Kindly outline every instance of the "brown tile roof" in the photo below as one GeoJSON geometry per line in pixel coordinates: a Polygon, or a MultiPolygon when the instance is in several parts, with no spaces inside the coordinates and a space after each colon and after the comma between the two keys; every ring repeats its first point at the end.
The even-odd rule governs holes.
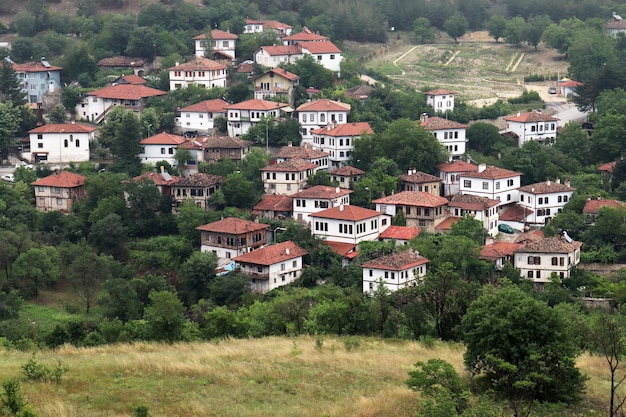
{"type": "Polygon", "coordinates": [[[246,73],[250,74],[250,73],[254,72],[254,64],[252,63],[241,63],[237,68],[237,72],[240,73],[246,73]]]}
{"type": "Polygon", "coordinates": [[[310,217],[352,221],[358,221],[380,216],[384,214],[383,213],[373,210],[351,205],[342,205],[344,204],[309,215],[310,217]]]}
{"type": "Polygon", "coordinates": [[[420,232],[420,229],[415,227],[399,226],[391,225],[384,231],[379,235],[379,239],[389,239],[410,240],[418,236],[420,232]]]}
{"type": "Polygon", "coordinates": [[[105,87],[85,94],[89,96],[96,96],[101,98],[112,99],[137,100],[148,97],[163,95],[168,94],[164,91],[148,87],[144,85],[122,84],[117,84],[117,85],[105,87]]]}
{"type": "Polygon", "coordinates": [[[237,235],[269,229],[269,225],[250,221],[234,217],[229,217],[224,219],[196,227],[197,230],[211,232],[232,234],[237,235]]]}
{"type": "Polygon", "coordinates": [[[328,174],[342,176],[350,176],[361,175],[365,174],[365,171],[363,171],[357,168],[350,166],[346,165],[331,171],[328,171],[328,174]]]}
{"type": "Polygon", "coordinates": [[[262,20],[246,19],[246,24],[259,24],[263,25],[264,29],[288,29],[292,28],[292,26],[273,20],[262,20]]]}
{"type": "Polygon", "coordinates": [[[406,174],[400,175],[400,179],[405,182],[413,183],[417,183],[417,184],[421,183],[440,182],[440,178],[420,171],[416,171],[406,174]]]}
{"type": "Polygon", "coordinates": [[[532,184],[524,186],[518,188],[519,191],[535,194],[560,193],[558,192],[573,192],[577,190],[569,185],[562,184],[559,182],[548,180],[548,181],[532,184]]]}
{"type": "Polygon", "coordinates": [[[68,171],[61,171],[59,172],[37,180],[32,183],[33,186],[45,186],[49,187],[72,188],[84,186],[85,182],[85,177],[68,171]]]}
{"type": "Polygon", "coordinates": [[[328,99],[318,99],[302,104],[295,110],[300,111],[316,111],[320,112],[333,111],[342,111],[349,112],[351,108],[350,104],[345,103],[328,99]]]}
{"type": "Polygon", "coordinates": [[[318,150],[313,149],[306,146],[282,146],[275,157],[278,159],[304,159],[308,160],[325,157],[330,155],[329,153],[318,150]]]}
{"type": "Polygon", "coordinates": [[[494,166],[488,166],[481,172],[478,171],[465,173],[460,176],[465,177],[475,178],[490,179],[499,179],[513,177],[523,175],[519,172],[513,171],[507,169],[501,168],[494,166]]]}
{"type": "Polygon", "coordinates": [[[454,172],[452,173],[461,172],[477,172],[479,167],[477,166],[461,160],[451,162],[443,163],[436,166],[437,169],[442,172],[454,172]]]}
{"type": "Polygon", "coordinates": [[[543,231],[539,230],[530,230],[519,235],[514,241],[516,243],[520,243],[524,244],[530,242],[535,242],[541,240],[545,237],[543,231]]]}
{"type": "Polygon", "coordinates": [[[520,222],[525,220],[527,216],[528,216],[534,212],[532,209],[526,208],[517,204],[514,204],[505,211],[501,212],[499,216],[499,221],[515,221],[520,222]]]}
{"type": "Polygon", "coordinates": [[[427,207],[431,208],[443,206],[448,204],[448,200],[444,198],[429,193],[417,191],[405,191],[374,200],[373,203],[381,204],[410,206],[423,207],[427,207]]]}
{"type": "Polygon", "coordinates": [[[145,65],[145,59],[137,57],[117,56],[107,57],[103,58],[98,61],[97,66],[112,67],[141,67],[145,65]]]}
{"type": "Polygon", "coordinates": [[[425,121],[421,122],[421,126],[426,130],[432,130],[455,129],[465,129],[469,126],[454,121],[436,116],[430,116],[425,121]]]}
{"type": "Polygon", "coordinates": [[[233,258],[235,262],[267,266],[293,259],[306,255],[306,251],[291,241],[284,242],[261,248],[233,258]]]}
{"type": "Polygon", "coordinates": [[[457,223],[463,218],[457,217],[448,217],[445,219],[435,227],[436,230],[449,231],[452,229],[452,225],[457,223]]]}
{"type": "Polygon", "coordinates": [[[329,38],[318,33],[313,33],[305,26],[301,32],[282,38],[283,41],[292,41],[296,42],[297,41],[319,41],[328,40],[329,38]]]}
{"type": "Polygon", "coordinates": [[[428,95],[448,95],[452,94],[453,95],[458,93],[456,92],[451,90],[445,89],[437,89],[429,91],[423,94],[428,95]]]}
{"type": "Polygon", "coordinates": [[[29,133],[89,133],[98,129],[95,127],[86,125],[70,123],[63,124],[48,124],[40,126],[29,131],[29,133]]]}
{"type": "Polygon", "coordinates": [[[517,249],[514,253],[571,253],[578,249],[582,246],[582,242],[574,241],[569,243],[562,237],[549,237],[534,242],[530,242],[517,249]]]}
{"type": "Polygon", "coordinates": [[[197,139],[201,146],[207,149],[244,149],[252,145],[251,141],[225,136],[205,136],[197,139]]]}
{"type": "Polygon", "coordinates": [[[582,83],[572,80],[568,80],[566,81],[560,81],[559,83],[560,87],[569,87],[571,88],[580,86],[582,83]]]}
{"type": "Polygon", "coordinates": [[[606,28],[609,29],[626,29],[626,20],[620,19],[611,18],[606,24],[606,28]]]}
{"type": "Polygon", "coordinates": [[[287,195],[277,194],[265,194],[260,202],[253,208],[253,212],[260,211],[269,211],[292,212],[293,208],[292,197],[287,195]]]}
{"type": "Polygon", "coordinates": [[[269,165],[265,167],[260,169],[260,171],[267,171],[290,172],[299,172],[317,168],[317,165],[306,160],[294,158],[275,164],[269,165]]]}
{"type": "Polygon", "coordinates": [[[226,66],[210,59],[201,57],[195,57],[193,60],[170,68],[169,67],[168,71],[210,71],[226,69],[226,66]]]}
{"type": "Polygon", "coordinates": [[[614,161],[603,164],[601,164],[598,168],[598,170],[607,172],[612,173],[616,165],[617,161],[614,161]]]}
{"type": "Polygon", "coordinates": [[[138,182],[144,180],[149,180],[153,182],[156,186],[170,185],[180,180],[180,177],[176,176],[168,176],[169,179],[167,179],[160,173],[151,172],[147,172],[133,178],[133,180],[138,182]]]}
{"type": "Polygon", "coordinates": [[[338,187],[326,186],[322,185],[318,185],[304,190],[292,195],[292,197],[297,198],[309,198],[330,199],[347,195],[351,194],[353,190],[350,190],[338,187]]]}
{"type": "Polygon", "coordinates": [[[142,139],[140,142],[141,145],[180,145],[187,140],[181,136],[171,134],[163,132],[158,134],[157,134],[147,138],[142,139]]]}
{"type": "Polygon", "coordinates": [[[185,178],[182,178],[173,185],[177,187],[208,187],[220,184],[225,180],[225,177],[209,174],[197,173],[185,178]]]}
{"type": "Polygon", "coordinates": [[[368,98],[371,93],[376,89],[369,85],[364,84],[362,85],[356,86],[345,90],[344,93],[345,96],[360,99],[364,99],[368,98]]]}
{"type": "Polygon", "coordinates": [[[284,69],[280,68],[273,68],[262,74],[254,78],[257,79],[267,74],[272,73],[289,80],[292,81],[298,80],[300,77],[296,74],[290,72],[284,69]]]}
{"type": "Polygon", "coordinates": [[[221,99],[213,99],[209,100],[206,100],[180,109],[181,112],[188,112],[211,113],[225,113],[226,107],[229,103],[221,99]]]}
{"type": "Polygon", "coordinates": [[[59,71],[63,69],[63,68],[56,66],[50,66],[46,67],[40,62],[29,62],[21,64],[13,63],[12,65],[13,69],[17,72],[40,72],[55,71],[59,71]]]}
{"type": "Polygon", "coordinates": [[[407,250],[405,251],[383,256],[364,263],[360,266],[363,268],[371,268],[398,271],[413,268],[420,265],[426,264],[431,261],[422,256],[418,252],[411,250],[407,250]]]}
{"type": "Polygon", "coordinates": [[[265,110],[265,111],[283,108],[288,106],[288,104],[258,99],[251,99],[243,102],[232,104],[226,106],[226,109],[255,110],[265,110]]]}
{"type": "Polygon", "coordinates": [[[324,243],[328,245],[331,249],[341,256],[350,259],[354,258],[359,255],[355,244],[351,243],[338,242],[334,241],[324,241],[324,243]]]}
{"type": "MultiPolygon", "coordinates": [[[[212,39],[217,40],[237,40],[239,37],[235,34],[217,29],[213,29],[212,31],[211,29],[211,35],[212,39]]],[[[206,39],[206,34],[201,34],[194,37],[193,40],[201,40],[206,39]]]]}
{"type": "Polygon", "coordinates": [[[500,241],[497,241],[492,244],[483,246],[480,253],[480,259],[489,260],[495,260],[509,256],[512,256],[516,250],[522,246],[522,243],[516,243],[500,241]]]}
{"type": "Polygon", "coordinates": [[[479,211],[484,210],[491,207],[497,206],[501,201],[489,199],[488,197],[479,196],[468,194],[455,194],[451,199],[448,205],[450,208],[454,207],[458,207],[467,210],[479,211]]]}
{"type": "Polygon", "coordinates": [[[301,47],[298,45],[280,45],[278,46],[261,46],[260,49],[264,50],[268,55],[273,56],[296,55],[301,55],[302,53],[301,47]]]}
{"type": "Polygon", "coordinates": [[[298,43],[302,48],[308,50],[312,54],[317,54],[340,53],[342,52],[335,44],[328,40],[324,41],[318,41],[304,42],[302,41],[298,43]]]}
{"type": "Polygon", "coordinates": [[[504,117],[504,120],[525,123],[535,122],[556,121],[560,120],[560,119],[553,117],[545,115],[535,111],[530,112],[522,113],[517,113],[516,115],[508,116],[504,117]]]}
{"type": "Polygon", "coordinates": [[[146,83],[146,80],[139,76],[137,75],[132,74],[128,75],[124,75],[117,80],[121,80],[120,79],[126,83],[136,85],[141,85],[146,83]]]}
{"type": "Polygon", "coordinates": [[[314,129],[311,133],[316,134],[336,137],[345,136],[358,136],[366,134],[373,134],[374,132],[370,126],[368,122],[350,122],[352,123],[339,124],[334,127],[327,126],[318,129],[314,129]]]}
{"type": "Polygon", "coordinates": [[[597,199],[595,200],[587,200],[583,209],[583,213],[590,214],[597,214],[601,207],[622,208],[626,207],[626,203],[616,200],[597,199]]]}

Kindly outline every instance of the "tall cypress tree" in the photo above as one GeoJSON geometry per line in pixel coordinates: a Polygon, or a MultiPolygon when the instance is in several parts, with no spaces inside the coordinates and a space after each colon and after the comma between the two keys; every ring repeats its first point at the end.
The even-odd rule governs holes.
{"type": "Polygon", "coordinates": [[[18,81],[16,72],[13,68],[12,64],[6,60],[3,60],[0,69],[0,92],[5,100],[10,100],[13,106],[19,106],[25,104],[25,94],[20,87],[18,81]]]}

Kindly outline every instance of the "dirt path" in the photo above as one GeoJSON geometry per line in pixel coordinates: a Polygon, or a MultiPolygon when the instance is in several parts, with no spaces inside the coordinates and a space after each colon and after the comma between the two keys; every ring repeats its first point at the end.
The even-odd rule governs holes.
{"type": "Polygon", "coordinates": [[[514,53],[509,62],[506,68],[505,67],[505,71],[509,71],[509,69],[515,60],[516,56],[517,58],[517,53],[518,52],[514,53]]]}
{"type": "Polygon", "coordinates": [[[522,61],[525,55],[526,54],[522,53],[519,58],[517,62],[511,70],[511,72],[515,72],[519,65],[522,61]]]}
{"type": "Polygon", "coordinates": [[[452,56],[444,65],[444,66],[448,66],[456,57],[460,52],[461,51],[456,51],[452,56]]]}
{"type": "Polygon", "coordinates": [[[418,46],[417,44],[399,57],[393,61],[393,64],[401,70],[401,76],[405,76],[405,71],[397,65],[397,63],[415,50],[418,46]]]}

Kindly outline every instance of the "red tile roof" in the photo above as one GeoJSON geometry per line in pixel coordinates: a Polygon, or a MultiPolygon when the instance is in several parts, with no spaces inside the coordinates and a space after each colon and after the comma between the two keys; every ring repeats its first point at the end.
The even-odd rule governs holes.
{"type": "Polygon", "coordinates": [[[226,178],[221,176],[210,174],[201,173],[197,173],[185,178],[182,178],[173,185],[177,187],[209,187],[213,186],[218,185],[223,182],[226,178]]]}
{"type": "Polygon", "coordinates": [[[118,56],[114,56],[110,57],[106,57],[101,59],[97,62],[97,66],[112,67],[141,67],[145,65],[145,62],[143,58],[136,57],[118,56]]]}
{"type": "Polygon", "coordinates": [[[318,41],[304,42],[302,41],[298,43],[302,48],[308,50],[312,54],[329,54],[338,53],[338,54],[342,52],[337,46],[327,39],[326,41],[318,41]]]}
{"type": "Polygon", "coordinates": [[[518,204],[514,204],[505,211],[501,212],[499,216],[499,221],[512,221],[521,222],[525,220],[528,216],[534,212],[532,209],[523,207],[518,204]]]}
{"type": "Polygon", "coordinates": [[[350,259],[352,259],[359,255],[355,244],[349,243],[330,241],[324,241],[324,243],[328,245],[331,249],[341,256],[350,259]]]}
{"type": "Polygon", "coordinates": [[[140,143],[142,145],[180,145],[187,140],[181,136],[171,134],[163,132],[141,140],[140,143]]]}
{"type": "Polygon", "coordinates": [[[273,56],[296,55],[302,55],[302,51],[299,45],[281,45],[277,46],[261,46],[259,50],[264,50],[268,55],[273,56]]]}
{"type": "Polygon", "coordinates": [[[251,141],[225,136],[205,136],[197,139],[197,142],[203,147],[207,149],[244,149],[249,147],[253,144],[251,141]]]}
{"type": "Polygon", "coordinates": [[[583,213],[590,214],[597,214],[600,208],[603,207],[618,208],[622,208],[626,207],[626,203],[616,200],[597,199],[595,200],[587,200],[583,209],[583,213]]]}
{"type": "Polygon", "coordinates": [[[64,124],[48,124],[40,126],[29,131],[29,133],[81,133],[89,133],[98,129],[92,126],[70,123],[66,123],[64,124]]]}
{"type": "Polygon", "coordinates": [[[493,200],[486,197],[479,196],[468,194],[457,194],[453,196],[448,204],[450,208],[454,207],[458,207],[467,210],[479,211],[484,210],[488,208],[496,206],[500,204],[500,200],[493,200]]]}
{"type": "Polygon", "coordinates": [[[577,190],[569,185],[562,184],[559,182],[548,180],[548,181],[532,184],[524,186],[518,188],[519,191],[535,194],[545,194],[552,193],[569,192],[573,192],[577,190]]]}
{"type": "Polygon", "coordinates": [[[139,182],[143,180],[149,180],[153,182],[156,186],[170,185],[181,179],[177,176],[170,176],[168,175],[167,179],[160,173],[151,172],[147,172],[133,178],[133,180],[139,182]]]}
{"type": "Polygon", "coordinates": [[[234,217],[230,217],[214,222],[197,227],[196,228],[197,230],[210,232],[231,234],[238,235],[250,232],[265,230],[270,226],[266,224],[249,221],[234,217]]]}
{"type": "Polygon", "coordinates": [[[332,175],[343,176],[350,176],[361,175],[365,174],[365,171],[363,171],[357,168],[350,166],[346,165],[331,171],[328,171],[328,174],[332,175]]]}
{"type": "Polygon", "coordinates": [[[519,235],[514,241],[516,243],[520,243],[524,244],[529,242],[533,242],[541,240],[545,237],[543,231],[539,230],[530,230],[519,235]]]}
{"type": "Polygon", "coordinates": [[[399,226],[391,225],[384,231],[379,235],[379,239],[389,239],[406,240],[410,240],[418,236],[420,232],[420,229],[415,227],[399,226]]]}
{"type": "Polygon", "coordinates": [[[96,96],[100,98],[111,99],[134,100],[138,100],[142,98],[164,95],[168,93],[164,91],[148,87],[144,85],[124,84],[116,84],[118,85],[104,87],[100,89],[87,93],[88,96],[96,96]]]}
{"type": "Polygon", "coordinates": [[[426,130],[432,130],[455,129],[465,129],[469,126],[459,123],[455,121],[436,116],[430,116],[425,121],[421,122],[421,126],[426,130]]]}
{"type": "Polygon", "coordinates": [[[603,164],[601,164],[598,168],[598,170],[607,172],[612,173],[617,163],[617,161],[614,161],[603,164]]]}
{"type": "Polygon", "coordinates": [[[246,19],[246,24],[248,25],[253,24],[251,25],[258,24],[263,25],[264,29],[288,29],[293,28],[292,26],[273,20],[260,20],[246,19]]]}
{"type": "Polygon", "coordinates": [[[374,259],[361,265],[362,268],[370,268],[387,270],[398,271],[410,269],[420,265],[428,264],[430,260],[422,256],[417,252],[412,250],[408,250],[398,253],[394,253],[374,259]]]}
{"type": "Polygon", "coordinates": [[[272,68],[265,73],[260,75],[254,78],[256,79],[260,78],[267,74],[272,73],[273,73],[288,80],[293,81],[298,80],[300,77],[296,74],[290,72],[284,69],[280,68],[272,68]]]}
{"type": "Polygon", "coordinates": [[[260,202],[253,208],[253,212],[266,211],[292,212],[293,208],[292,197],[287,195],[277,194],[265,194],[260,202]]]}
{"type": "Polygon", "coordinates": [[[234,262],[268,266],[303,256],[308,253],[291,241],[284,242],[261,248],[233,258],[234,262]]]}
{"type": "Polygon", "coordinates": [[[370,126],[368,122],[350,122],[352,123],[339,124],[334,127],[329,126],[320,128],[319,129],[315,129],[310,133],[316,134],[336,137],[345,136],[358,136],[366,134],[373,134],[374,132],[370,126]]]}
{"type": "Polygon", "coordinates": [[[278,159],[303,159],[310,160],[329,156],[329,153],[318,150],[313,149],[306,146],[282,146],[275,157],[278,159]]]}
{"type": "Polygon", "coordinates": [[[489,260],[495,260],[509,256],[512,256],[516,250],[522,246],[522,243],[516,243],[500,241],[497,241],[492,244],[483,246],[480,255],[480,259],[489,260]]]}
{"type": "Polygon", "coordinates": [[[516,115],[508,116],[504,117],[504,120],[509,121],[524,123],[538,122],[553,121],[557,121],[561,119],[545,115],[535,111],[531,112],[521,113],[517,113],[516,115]]]}
{"type": "Polygon", "coordinates": [[[351,194],[353,190],[343,189],[345,188],[326,186],[322,185],[318,185],[304,190],[292,195],[292,197],[297,198],[308,198],[327,199],[331,199],[351,194]]]}
{"type": "Polygon", "coordinates": [[[490,179],[499,179],[519,176],[523,175],[519,172],[513,171],[507,169],[501,168],[494,166],[488,166],[482,171],[478,171],[465,173],[460,176],[465,177],[475,178],[490,179]]]}
{"type": "Polygon", "coordinates": [[[141,85],[146,83],[146,80],[139,76],[137,75],[132,74],[128,75],[123,75],[123,76],[118,79],[120,79],[129,84],[137,85],[141,85]]]}
{"type": "MultiPolygon", "coordinates": [[[[238,36],[235,34],[217,29],[213,29],[212,31],[211,29],[211,38],[215,40],[237,40],[238,36]]],[[[206,34],[201,34],[194,37],[193,40],[201,40],[206,39],[206,34]]]]}
{"type": "Polygon", "coordinates": [[[49,187],[72,188],[84,186],[85,182],[85,177],[68,171],[61,171],[59,172],[37,180],[32,183],[33,186],[45,186],[49,187]]]}
{"type": "Polygon", "coordinates": [[[266,171],[289,172],[300,172],[305,171],[311,169],[316,169],[318,166],[315,164],[303,159],[294,158],[275,164],[269,165],[265,167],[260,169],[260,171],[266,171]]]}
{"type": "Polygon", "coordinates": [[[449,231],[452,229],[452,225],[457,223],[463,218],[459,217],[448,217],[440,223],[434,228],[437,230],[449,231]]]}
{"type": "Polygon", "coordinates": [[[451,162],[443,163],[436,166],[437,169],[442,172],[452,173],[461,172],[477,172],[479,167],[477,166],[461,160],[451,162]]]}
{"type": "Polygon", "coordinates": [[[445,89],[434,89],[436,90],[432,90],[425,93],[425,95],[448,95],[452,94],[453,95],[458,93],[456,92],[451,90],[445,89]]]}
{"type": "Polygon", "coordinates": [[[295,110],[300,111],[315,111],[319,112],[334,111],[338,111],[349,112],[351,108],[350,104],[345,103],[328,99],[320,99],[308,102],[301,105],[295,110]]]}
{"type": "Polygon", "coordinates": [[[38,72],[59,71],[63,69],[63,68],[56,66],[51,65],[47,67],[40,62],[29,62],[21,64],[13,63],[12,64],[13,69],[17,72],[38,72]]]}
{"type": "Polygon", "coordinates": [[[309,217],[322,218],[351,221],[358,221],[380,216],[384,214],[383,213],[373,210],[351,205],[342,205],[344,204],[309,215],[309,217]]]}
{"type": "Polygon", "coordinates": [[[577,87],[583,84],[581,83],[573,80],[570,80],[566,81],[560,81],[559,83],[560,87],[571,88],[577,87]]]}
{"type": "Polygon", "coordinates": [[[288,106],[288,104],[258,99],[251,99],[243,102],[232,104],[226,106],[227,110],[231,109],[248,110],[262,110],[266,111],[278,109],[283,108],[288,106]]]}
{"type": "Polygon", "coordinates": [[[319,41],[328,40],[329,38],[318,33],[313,33],[305,26],[301,32],[282,38],[283,41],[295,41],[293,42],[302,41],[319,41]]]}
{"type": "Polygon", "coordinates": [[[440,178],[420,171],[414,171],[416,172],[411,171],[411,173],[400,175],[400,179],[405,182],[413,183],[417,183],[417,184],[421,183],[440,182],[440,178]]]}
{"type": "Polygon", "coordinates": [[[571,253],[578,249],[582,246],[582,242],[574,241],[570,243],[566,241],[563,237],[550,237],[534,242],[530,242],[517,249],[514,253],[561,253],[566,254],[571,253]]]}
{"type": "Polygon", "coordinates": [[[202,57],[195,57],[193,60],[170,68],[169,67],[168,71],[208,71],[223,70],[228,68],[226,66],[210,59],[202,57]]]}
{"type": "Polygon", "coordinates": [[[443,206],[448,204],[448,200],[444,198],[429,193],[417,191],[404,191],[392,195],[373,200],[373,203],[379,204],[423,207],[427,207],[431,208],[443,206]]]}
{"type": "Polygon", "coordinates": [[[180,109],[181,112],[187,112],[210,113],[226,113],[226,107],[229,103],[221,99],[210,99],[212,100],[207,100],[194,104],[185,107],[180,109]]]}

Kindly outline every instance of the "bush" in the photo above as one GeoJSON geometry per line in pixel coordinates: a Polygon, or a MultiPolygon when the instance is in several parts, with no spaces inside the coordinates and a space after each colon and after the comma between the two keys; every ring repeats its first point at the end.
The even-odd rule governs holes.
{"type": "Polygon", "coordinates": [[[11,414],[15,415],[21,411],[25,404],[25,401],[23,397],[20,392],[20,383],[18,379],[13,377],[6,381],[2,385],[3,389],[2,402],[2,407],[1,411],[5,414],[11,414]]]}
{"type": "Polygon", "coordinates": [[[538,92],[532,91],[524,90],[519,97],[513,98],[508,99],[508,102],[512,104],[526,104],[536,102],[542,102],[541,98],[538,92]]]}
{"type": "Polygon", "coordinates": [[[538,82],[545,81],[545,77],[542,75],[536,74],[532,74],[524,77],[524,82],[538,82]]]}
{"type": "Polygon", "coordinates": [[[22,370],[24,375],[28,381],[43,381],[47,380],[50,376],[51,372],[49,368],[42,363],[36,360],[34,353],[31,358],[22,366],[22,370]]]}

